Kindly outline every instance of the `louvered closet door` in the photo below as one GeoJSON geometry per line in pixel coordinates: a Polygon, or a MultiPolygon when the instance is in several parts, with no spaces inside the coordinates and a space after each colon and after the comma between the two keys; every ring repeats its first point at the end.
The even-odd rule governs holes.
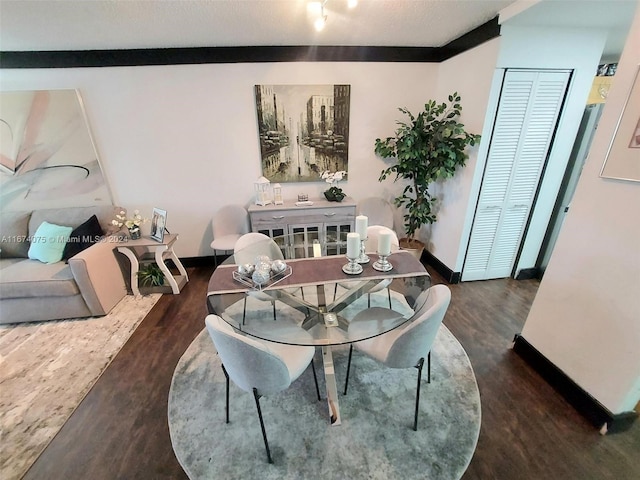
{"type": "Polygon", "coordinates": [[[508,70],[505,75],[478,203],[462,274],[462,281],[510,277],[513,269],[537,188],[560,112],[569,78],[569,71],[526,71],[508,70]]]}

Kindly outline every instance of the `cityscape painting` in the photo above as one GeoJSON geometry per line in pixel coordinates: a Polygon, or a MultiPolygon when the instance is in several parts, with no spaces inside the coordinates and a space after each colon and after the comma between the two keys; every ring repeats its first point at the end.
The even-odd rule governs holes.
{"type": "Polygon", "coordinates": [[[255,85],[256,107],[261,155],[262,175],[272,182],[312,182],[325,181],[320,178],[323,171],[348,171],[349,120],[350,108],[350,85],[255,85]]]}

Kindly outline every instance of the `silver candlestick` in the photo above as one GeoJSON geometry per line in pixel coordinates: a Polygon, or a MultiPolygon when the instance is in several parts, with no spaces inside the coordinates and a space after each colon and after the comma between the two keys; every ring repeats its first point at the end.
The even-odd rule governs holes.
{"type": "Polygon", "coordinates": [[[343,272],[350,275],[361,274],[364,268],[358,263],[358,257],[351,258],[347,257],[349,263],[345,264],[342,268],[343,272]]]}
{"type": "Polygon", "coordinates": [[[365,243],[367,239],[368,238],[363,238],[365,239],[361,239],[361,242],[360,255],[356,261],[360,264],[364,264],[369,263],[370,259],[366,254],[365,251],[365,243]]]}
{"type": "Polygon", "coordinates": [[[393,267],[393,266],[387,259],[389,255],[385,255],[379,254],[379,259],[375,262],[373,264],[373,268],[378,271],[385,272],[390,271],[393,267]]]}

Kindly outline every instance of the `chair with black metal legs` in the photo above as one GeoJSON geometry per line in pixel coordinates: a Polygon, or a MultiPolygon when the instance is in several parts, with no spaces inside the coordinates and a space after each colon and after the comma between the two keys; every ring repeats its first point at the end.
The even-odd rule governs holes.
{"type": "Polygon", "coordinates": [[[267,456],[268,462],[273,463],[259,400],[262,396],[283,391],[306,370],[311,362],[318,401],[320,396],[313,358],[315,351],[313,346],[297,346],[264,341],[242,334],[216,315],[208,315],[205,321],[206,327],[219,354],[226,379],[226,423],[229,423],[229,378],[242,390],[253,393],[267,456]]]}
{"type": "MultiPolygon", "coordinates": [[[[424,304],[417,310],[409,321],[396,329],[379,336],[352,344],[350,349],[345,384],[344,394],[347,394],[353,347],[390,368],[407,368],[414,367],[418,369],[414,422],[413,429],[417,431],[421,379],[424,362],[427,361],[427,384],[431,379],[431,350],[439,328],[443,320],[450,303],[451,295],[450,289],[445,285],[436,285],[431,287],[422,294],[428,296],[424,302],[418,297],[416,305],[424,304]]],[[[375,307],[363,311],[356,315],[348,328],[358,328],[358,322],[366,322],[372,317],[379,315],[380,307],[375,307]]]]}

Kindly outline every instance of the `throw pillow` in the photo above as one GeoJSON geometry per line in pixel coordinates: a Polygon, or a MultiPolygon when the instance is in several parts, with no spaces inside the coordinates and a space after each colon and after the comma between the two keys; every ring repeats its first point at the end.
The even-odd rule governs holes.
{"type": "Polygon", "coordinates": [[[30,259],[38,260],[44,263],[55,263],[61,261],[64,248],[71,233],[74,228],[52,224],[45,221],[40,224],[31,240],[28,255],[30,259]]]}
{"type": "Polygon", "coordinates": [[[67,260],[95,243],[97,243],[104,234],[104,232],[95,214],[86,221],[73,230],[64,249],[62,259],[67,260]]]}

